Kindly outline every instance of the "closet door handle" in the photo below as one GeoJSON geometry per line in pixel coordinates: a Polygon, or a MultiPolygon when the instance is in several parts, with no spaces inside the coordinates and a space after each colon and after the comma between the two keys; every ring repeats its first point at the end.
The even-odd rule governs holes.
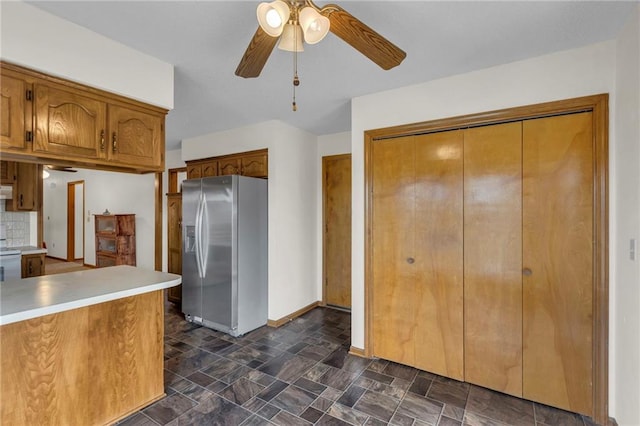
{"type": "Polygon", "coordinates": [[[531,276],[532,274],[532,270],[529,268],[524,268],[522,272],[524,276],[531,276]]]}
{"type": "Polygon", "coordinates": [[[410,257],[406,259],[407,263],[409,264],[413,264],[415,261],[415,259],[411,257],[410,257]]]}

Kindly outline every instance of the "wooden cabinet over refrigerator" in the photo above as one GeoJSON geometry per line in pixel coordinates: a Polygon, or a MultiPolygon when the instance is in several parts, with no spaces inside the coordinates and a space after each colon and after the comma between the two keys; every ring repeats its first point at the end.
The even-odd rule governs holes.
{"type": "Polygon", "coordinates": [[[102,267],[122,265],[136,265],[135,214],[114,214],[112,215],[95,215],[95,231],[96,267],[102,267]]]}

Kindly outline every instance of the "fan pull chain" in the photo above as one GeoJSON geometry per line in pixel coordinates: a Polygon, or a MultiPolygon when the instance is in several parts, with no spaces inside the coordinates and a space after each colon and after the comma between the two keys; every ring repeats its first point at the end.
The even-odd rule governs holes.
{"type": "Polygon", "coordinates": [[[294,68],[293,89],[293,96],[292,109],[294,112],[297,111],[296,96],[296,87],[300,85],[300,81],[298,77],[297,68],[297,31],[294,31],[294,40],[293,63],[294,68]]]}

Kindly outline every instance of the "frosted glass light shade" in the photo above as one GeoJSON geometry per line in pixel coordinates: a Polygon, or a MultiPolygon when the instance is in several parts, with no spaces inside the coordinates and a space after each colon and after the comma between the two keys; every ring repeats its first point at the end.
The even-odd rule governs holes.
{"type": "Polygon", "coordinates": [[[305,41],[309,44],[315,44],[322,40],[327,34],[330,28],[330,22],[328,18],[319,14],[314,8],[306,6],[299,12],[299,22],[303,32],[305,41]]]}
{"type": "Polygon", "coordinates": [[[289,6],[283,0],[275,0],[269,3],[265,2],[259,4],[257,8],[257,17],[260,27],[269,35],[273,37],[279,36],[283,31],[283,29],[289,18],[290,12],[289,6]]]}
{"type": "Polygon", "coordinates": [[[300,25],[296,25],[287,23],[284,28],[278,47],[279,49],[294,52],[292,51],[300,52],[304,51],[303,44],[303,34],[300,25]]]}

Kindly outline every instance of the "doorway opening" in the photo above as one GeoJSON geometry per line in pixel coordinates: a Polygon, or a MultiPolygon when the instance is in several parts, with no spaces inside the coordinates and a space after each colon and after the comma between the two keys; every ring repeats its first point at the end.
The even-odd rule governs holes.
{"type": "Polygon", "coordinates": [[[72,262],[84,261],[84,214],[85,208],[84,201],[85,197],[84,190],[84,180],[67,182],[67,261],[72,262]]]}

